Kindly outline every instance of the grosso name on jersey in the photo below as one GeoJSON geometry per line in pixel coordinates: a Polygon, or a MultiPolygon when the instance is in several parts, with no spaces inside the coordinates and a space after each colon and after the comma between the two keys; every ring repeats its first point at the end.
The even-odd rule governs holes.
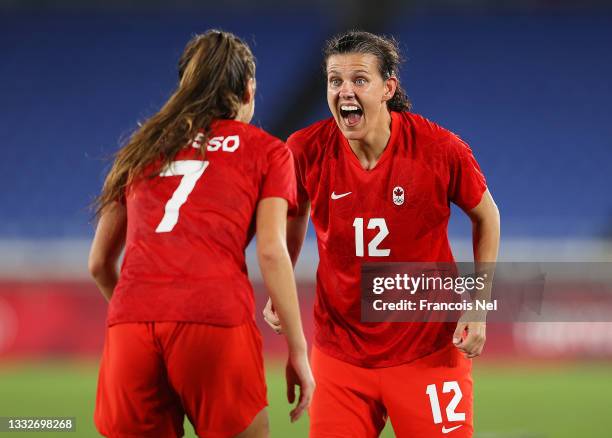
{"type": "MultiPolygon", "coordinates": [[[[207,145],[207,151],[213,152],[221,150],[225,152],[235,152],[239,148],[240,144],[240,138],[237,134],[224,137],[222,136],[218,136],[210,138],[207,145]]],[[[200,149],[204,135],[203,133],[198,133],[195,139],[191,145],[193,148],[200,149]]]]}

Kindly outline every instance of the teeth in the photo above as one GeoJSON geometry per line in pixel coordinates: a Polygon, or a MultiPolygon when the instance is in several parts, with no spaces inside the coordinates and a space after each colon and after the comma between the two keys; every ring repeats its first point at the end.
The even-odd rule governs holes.
{"type": "Polygon", "coordinates": [[[359,109],[357,106],[349,105],[342,105],[341,108],[341,110],[346,111],[355,111],[359,109]]]}

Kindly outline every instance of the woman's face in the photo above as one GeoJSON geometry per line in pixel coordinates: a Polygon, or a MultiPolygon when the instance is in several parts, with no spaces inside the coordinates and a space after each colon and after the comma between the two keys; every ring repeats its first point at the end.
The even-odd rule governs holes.
{"type": "Polygon", "coordinates": [[[378,59],[373,54],[353,53],[331,55],[327,60],[327,99],[330,110],[338,126],[346,138],[350,140],[363,140],[367,135],[376,130],[388,119],[387,101],[392,98],[397,86],[397,81],[394,77],[384,80],[379,71],[378,59]]]}

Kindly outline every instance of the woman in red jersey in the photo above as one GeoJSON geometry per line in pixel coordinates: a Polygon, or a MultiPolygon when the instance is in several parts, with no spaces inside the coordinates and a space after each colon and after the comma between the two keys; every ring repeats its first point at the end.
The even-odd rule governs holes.
{"type": "Polygon", "coordinates": [[[245,264],[244,249],[256,232],[258,259],[266,286],[286,330],[289,355],[287,370],[289,401],[293,403],[294,385],[300,386],[299,402],[290,415],[294,422],[308,406],[315,386],[307,359],[293,274],[285,240],[286,217],[295,211],[296,202],[294,169],[290,150],[279,140],[249,124],[254,112],[255,65],[252,53],[244,42],[228,32],[210,31],[191,39],[179,61],[179,85],[158,113],[145,122],[118,153],[97,202],[98,224],[89,259],[89,269],[102,293],[110,301],[105,343],[99,376],[95,422],[100,433],[109,437],[182,437],[185,413],[200,437],[268,437],[267,405],[260,334],[254,324],[254,299],[245,264]],[[124,247],[126,251],[119,275],[116,264],[124,247]]]}
{"type": "MultiPolygon", "coordinates": [[[[369,33],[353,31],[332,38],[323,50],[328,104],[332,117],[315,123],[294,133],[287,141],[295,158],[298,183],[299,213],[288,225],[289,251],[295,261],[303,242],[309,215],[314,226],[318,243],[317,298],[315,304],[315,337],[311,361],[317,385],[310,411],[310,438],[377,438],[388,417],[398,438],[469,437],[473,436],[473,408],[471,360],[482,352],[486,333],[485,315],[466,312],[458,323],[435,320],[423,322],[364,321],[361,304],[361,268],[364,263],[405,262],[453,264],[454,260],[447,232],[451,202],[460,207],[472,221],[474,259],[478,272],[485,273],[496,260],[500,234],[499,212],[487,187],[485,179],[468,145],[456,135],[433,122],[409,111],[411,106],[398,78],[400,53],[394,40],[369,33]]],[[[269,324],[278,331],[284,328],[268,303],[264,313],[269,324]]]]}

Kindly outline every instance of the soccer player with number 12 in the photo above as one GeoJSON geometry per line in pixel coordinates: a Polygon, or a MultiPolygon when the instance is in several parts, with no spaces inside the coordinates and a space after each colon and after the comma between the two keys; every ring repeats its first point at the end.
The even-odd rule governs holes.
{"type": "MultiPolygon", "coordinates": [[[[287,142],[294,155],[298,184],[298,216],[288,223],[288,248],[295,263],[305,236],[309,212],[317,236],[319,256],[315,310],[315,341],[311,359],[317,385],[310,412],[312,438],[332,437],[367,438],[379,436],[388,414],[397,437],[470,437],[473,433],[471,359],[481,353],[485,338],[485,322],[469,316],[458,323],[363,323],[360,319],[360,267],[363,262],[389,261],[416,262],[453,262],[447,231],[451,201],[467,213],[473,224],[474,258],[477,263],[496,261],[499,242],[499,213],[469,146],[454,134],[421,116],[409,112],[410,103],[398,80],[399,52],[394,40],[363,32],[350,32],[329,40],[324,53],[328,103],[333,117],[316,123],[293,134],[287,142]]],[[[277,331],[284,329],[269,302],[264,311],[267,322],[277,331]]]]}

